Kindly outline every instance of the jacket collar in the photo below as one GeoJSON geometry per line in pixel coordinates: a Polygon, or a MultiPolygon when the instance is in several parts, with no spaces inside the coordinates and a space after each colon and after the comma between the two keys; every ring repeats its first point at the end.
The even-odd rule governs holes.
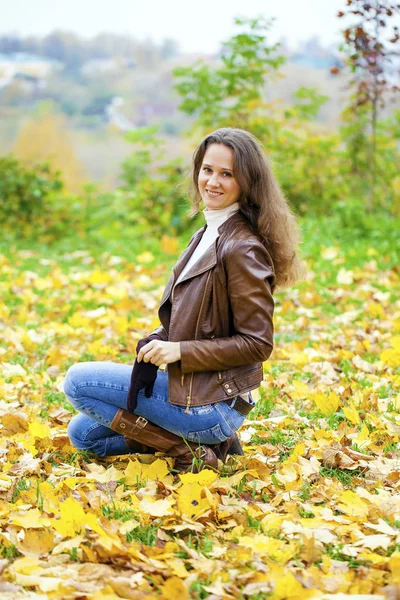
{"type": "MultiPolygon", "coordinates": [[[[179,284],[210,269],[216,265],[217,261],[217,240],[223,235],[229,224],[244,221],[239,211],[237,211],[218,227],[218,234],[214,242],[194,264],[180,281],[179,284]]],[[[197,247],[207,227],[206,223],[204,227],[203,227],[194,234],[192,241],[173,268],[175,276],[174,282],[177,280],[180,274],[197,247]]]]}

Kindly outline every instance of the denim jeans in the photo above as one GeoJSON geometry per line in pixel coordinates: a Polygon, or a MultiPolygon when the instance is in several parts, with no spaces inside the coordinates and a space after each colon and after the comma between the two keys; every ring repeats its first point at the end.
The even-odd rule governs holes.
{"type": "MultiPolygon", "coordinates": [[[[133,366],[106,361],[77,363],[68,369],[64,382],[64,391],[68,399],[80,413],[73,416],[68,425],[68,435],[73,445],[78,449],[90,451],[100,456],[127,454],[133,452],[126,444],[124,436],[116,432],[109,427],[119,408],[127,409],[127,398],[133,366]]],[[[137,405],[134,413],[169,431],[196,443],[215,444],[227,440],[242,424],[246,417],[234,409],[237,396],[228,403],[223,402],[207,405],[191,407],[186,414],[186,408],[174,405],[168,402],[168,373],[158,370],[152,396],[147,399],[143,389],[139,391],[137,405]]],[[[249,398],[251,404],[256,405],[250,393],[249,398]]]]}

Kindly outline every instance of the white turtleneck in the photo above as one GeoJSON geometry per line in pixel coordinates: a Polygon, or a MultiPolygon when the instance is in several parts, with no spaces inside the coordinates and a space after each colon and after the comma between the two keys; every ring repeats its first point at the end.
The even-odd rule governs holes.
{"type": "Polygon", "coordinates": [[[239,202],[236,202],[229,206],[221,209],[211,209],[205,208],[203,211],[206,221],[207,227],[198,245],[176,281],[175,285],[179,282],[197,261],[214,242],[219,234],[218,229],[222,224],[225,221],[233,214],[239,210],[239,202]]]}

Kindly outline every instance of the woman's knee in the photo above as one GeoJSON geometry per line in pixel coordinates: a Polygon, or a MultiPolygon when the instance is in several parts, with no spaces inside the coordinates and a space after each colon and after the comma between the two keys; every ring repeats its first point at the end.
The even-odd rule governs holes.
{"type": "Polygon", "coordinates": [[[86,419],[85,416],[80,413],[73,416],[69,422],[67,428],[67,434],[70,440],[74,447],[80,450],[92,450],[96,445],[97,440],[95,440],[88,438],[88,434],[93,428],[93,423],[89,423],[89,425],[85,423],[86,419]]]}
{"type": "Polygon", "coordinates": [[[79,385],[85,378],[85,374],[87,377],[88,366],[92,363],[88,362],[80,362],[72,365],[67,371],[63,384],[64,393],[69,397],[73,399],[79,395],[79,385]]]}
{"type": "Polygon", "coordinates": [[[67,429],[67,433],[71,443],[77,450],[84,450],[92,453],[103,458],[106,454],[106,444],[101,442],[101,440],[86,439],[85,430],[79,429],[79,425],[72,419],[69,423],[67,429]]]}
{"type": "Polygon", "coordinates": [[[85,432],[82,428],[80,421],[80,414],[79,414],[72,417],[67,426],[67,434],[70,440],[74,446],[78,449],[87,449],[87,442],[85,439],[85,432]]]}

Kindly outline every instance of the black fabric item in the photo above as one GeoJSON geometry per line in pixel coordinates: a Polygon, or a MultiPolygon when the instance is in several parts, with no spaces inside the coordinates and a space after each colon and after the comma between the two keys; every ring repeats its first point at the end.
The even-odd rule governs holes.
{"type": "MultiPolygon", "coordinates": [[[[233,409],[246,416],[254,407],[254,405],[252,405],[241,397],[242,396],[237,396],[236,402],[235,403],[233,407],[233,409]]],[[[230,403],[232,402],[232,398],[229,399],[224,402],[230,403]]]]}
{"type": "MultiPolygon", "coordinates": [[[[149,362],[147,363],[142,360],[139,364],[136,359],[134,365],[132,372],[130,386],[128,394],[127,410],[133,413],[137,405],[137,398],[139,390],[144,388],[146,397],[150,398],[153,392],[154,384],[157,377],[158,366],[149,362]]],[[[142,347],[154,339],[162,340],[158,334],[151,334],[151,335],[138,341],[136,349],[136,355],[138,354],[142,347]]]]}

